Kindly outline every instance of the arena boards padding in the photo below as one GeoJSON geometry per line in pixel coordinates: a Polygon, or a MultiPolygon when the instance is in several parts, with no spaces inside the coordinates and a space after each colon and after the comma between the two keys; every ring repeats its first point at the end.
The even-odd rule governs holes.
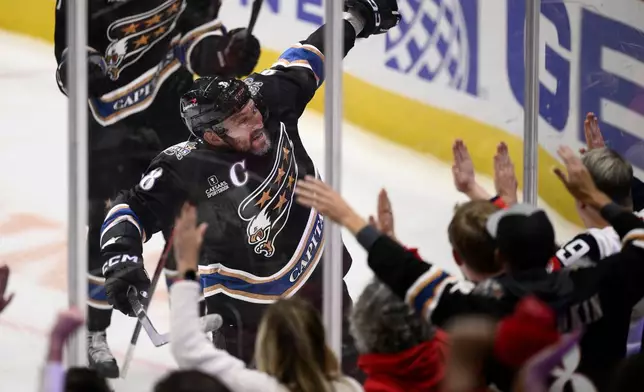
{"type": "MultiPolygon", "coordinates": [[[[392,141],[448,162],[451,158],[451,146],[455,138],[463,138],[468,145],[478,172],[489,175],[493,173],[492,156],[499,141],[506,141],[521,177],[523,118],[523,23],[525,11],[523,0],[398,0],[403,18],[401,25],[389,34],[358,41],[345,63],[344,94],[344,116],[348,121],[392,141]]],[[[578,222],[573,202],[551,171],[557,164],[556,149],[561,143],[577,148],[583,145],[583,117],[588,110],[597,113],[611,145],[635,164],[638,174],[644,169],[644,130],[644,32],[644,3],[636,0],[621,2],[619,7],[609,7],[599,0],[584,0],[568,3],[553,2],[542,5],[540,80],[539,196],[568,220],[578,222]]],[[[284,48],[305,37],[323,22],[324,9],[321,0],[266,0],[255,31],[264,46],[259,68],[269,67],[284,48]]],[[[30,0],[25,2],[0,1],[0,27],[52,41],[54,0],[30,0]]],[[[229,27],[245,26],[250,12],[251,0],[225,0],[220,16],[229,27]]],[[[322,88],[311,104],[312,109],[323,111],[323,92],[322,88]]]]}

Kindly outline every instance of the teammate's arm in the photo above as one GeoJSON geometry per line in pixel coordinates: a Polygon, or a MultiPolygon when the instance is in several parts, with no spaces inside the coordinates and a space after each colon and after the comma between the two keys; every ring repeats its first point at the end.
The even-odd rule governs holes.
{"type": "Polygon", "coordinates": [[[127,297],[127,289],[131,286],[137,287],[142,302],[146,302],[150,281],[143,264],[143,243],[162,228],[171,227],[176,213],[187,197],[180,177],[166,161],[154,161],[137,186],[120,194],[115,200],[102,225],[100,242],[101,246],[102,272],[106,279],[105,288],[109,303],[125,314],[134,316],[127,297]]]}
{"type": "Polygon", "coordinates": [[[218,0],[188,0],[187,5],[178,23],[178,28],[183,34],[178,50],[178,58],[191,73],[198,75],[216,75],[232,77],[241,77],[250,74],[256,65],[260,55],[260,44],[256,37],[252,36],[246,37],[246,29],[240,28],[228,31],[217,18],[222,2],[218,0]]]}
{"type": "MultiPolygon", "coordinates": [[[[325,25],[322,25],[307,38],[296,45],[286,50],[270,68],[260,74],[268,76],[273,75],[280,79],[279,88],[280,99],[287,106],[295,110],[297,114],[301,114],[325,78],[324,71],[324,55],[325,51],[324,36],[325,25]]],[[[371,35],[384,33],[396,25],[401,20],[396,0],[347,0],[345,4],[344,23],[344,56],[346,56],[350,49],[354,46],[356,38],[366,38],[371,35]]]]}
{"type": "MultiPolygon", "coordinates": [[[[67,77],[68,55],[66,29],[66,0],[60,0],[56,3],[55,16],[54,49],[56,60],[58,65],[56,71],[56,79],[59,89],[63,94],[67,95],[67,77]]],[[[110,81],[106,76],[107,67],[103,55],[95,49],[88,46],[87,49],[88,94],[91,96],[99,96],[111,90],[112,87],[110,81]]]]}

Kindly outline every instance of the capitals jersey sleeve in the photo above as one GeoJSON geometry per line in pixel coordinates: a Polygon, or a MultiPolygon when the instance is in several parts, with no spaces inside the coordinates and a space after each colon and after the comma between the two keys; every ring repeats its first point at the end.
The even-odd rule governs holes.
{"type": "Polygon", "coordinates": [[[156,158],[152,162],[142,179],[134,188],[123,192],[113,201],[113,206],[106,215],[101,231],[101,252],[104,256],[108,256],[112,253],[126,252],[140,256],[142,251],[141,244],[149,239],[154,234],[159,231],[172,226],[177,213],[183,203],[189,199],[189,193],[183,179],[185,175],[181,173],[180,156],[187,153],[196,148],[196,142],[184,142],[168,148],[156,158]]]}
{"type": "Polygon", "coordinates": [[[223,65],[219,57],[228,41],[223,39],[226,31],[222,24],[217,18],[222,2],[218,0],[187,0],[186,8],[178,22],[177,28],[182,34],[180,42],[177,48],[177,56],[183,65],[193,74],[200,75],[217,74],[223,65]]]}
{"type": "MultiPolygon", "coordinates": [[[[247,80],[252,93],[254,88],[258,90],[260,85],[263,85],[262,94],[268,104],[272,102],[278,103],[277,107],[271,107],[272,112],[276,111],[282,116],[286,110],[290,112],[298,119],[308,104],[324,81],[325,77],[324,54],[324,26],[321,26],[306,39],[285,50],[271,67],[258,74],[251,75],[247,80]]],[[[356,37],[355,30],[349,22],[344,21],[344,56],[354,46],[356,37]]]]}

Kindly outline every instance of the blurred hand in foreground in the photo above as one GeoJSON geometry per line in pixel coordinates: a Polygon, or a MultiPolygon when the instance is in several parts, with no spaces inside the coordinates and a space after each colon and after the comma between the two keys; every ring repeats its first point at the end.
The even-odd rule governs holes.
{"type": "Polygon", "coordinates": [[[208,226],[207,223],[197,224],[197,211],[196,207],[186,202],[181,208],[180,215],[176,218],[174,227],[173,240],[174,249],[178,270],[182,276],[187,270],[197,270],[200,252],[205,232],[208,226]]]}
{"type": "Polygon", "coordinates": [[[72,308],[62,311],[58,314],[55,324],[50,333],[50,343],[48,355],[48,362],[61,362],[62,360],[63,349],[67,341],[72,334],[77,331],[79,327],[83,325],[84,319],[79,309],[72,307],[72,308]]]}

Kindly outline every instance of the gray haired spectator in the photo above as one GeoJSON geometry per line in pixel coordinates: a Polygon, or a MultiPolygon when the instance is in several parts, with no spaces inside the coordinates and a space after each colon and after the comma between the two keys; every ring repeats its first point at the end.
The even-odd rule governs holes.
{"type": "Polygon", "coordinates": [[[614,202],[628,208],[632,209],[631,186],[633,171],[632,165],[617,152],[606,147],[592,149],[586,152],[582,157],[582,161],[590,173],[598,189],[607,194],[614,202]]]}
{"type": "Polygon", "coordinates": [[[443,378],[445,359],[447,348],[445,333],[432,326],[399,298],[384,284],[374,279],[365,289],[355,304],[350,320],[351,324],[351,332],[355,340],[356,346],[361,354],[358,364],[368,377],[364,385],[365,391],[404,391],[417,390],[430,391],[439,390],[439,385],[443,378]]]}

